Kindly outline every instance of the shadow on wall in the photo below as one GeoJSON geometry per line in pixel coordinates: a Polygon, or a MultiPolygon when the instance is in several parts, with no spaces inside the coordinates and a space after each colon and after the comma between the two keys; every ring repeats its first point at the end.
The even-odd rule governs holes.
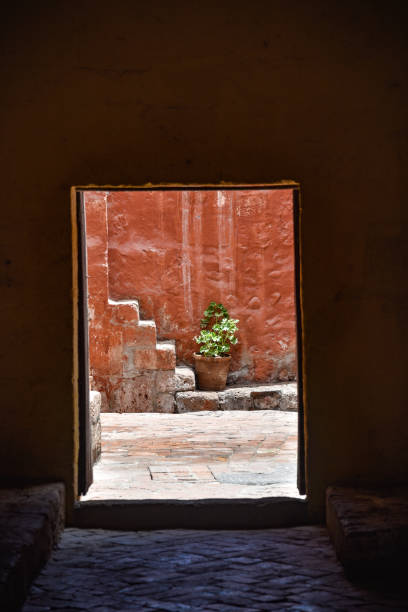
{"type": "MultiPolygon", "coordinates": [[[[240,320],[239,343],[234,349],[229,382],[259,382],[294,379],[296,372],[296,340],[294,268],[293,191],[289,189],[164,190],[105,191],[85,192],[87,224],[88,270],[90,326],[90,363],[94,379],[114,374],[126,357],[121,326],[112,324],[109,301],[139,301],[141,319],[153,320],[156,330],[146,328],[140,338],[141,348],[158,339],[175,339],[177,362],[191,365],[196,347],[193,338],[198,332],[203,311],[211,300],[224,303],[233,317],[240,320]]],[[[148,359],[157,361],[152,352],[148,359]]]]}

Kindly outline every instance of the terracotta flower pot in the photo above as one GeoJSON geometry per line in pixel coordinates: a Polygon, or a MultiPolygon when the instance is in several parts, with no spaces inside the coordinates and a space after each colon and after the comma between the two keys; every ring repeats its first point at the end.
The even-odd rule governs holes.
{"type": "Polygon", "coordinates": [[[216,391],[225,389],[231,356],[221,357],[209,357],[196,353],[194,354],[195,364],[195,369],[198,381],[198,388],[201,390],[211,390],[216,391]]]}

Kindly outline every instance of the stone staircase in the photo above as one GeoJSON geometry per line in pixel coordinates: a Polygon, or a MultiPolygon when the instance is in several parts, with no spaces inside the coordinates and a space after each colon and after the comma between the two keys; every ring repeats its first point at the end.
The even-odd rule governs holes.
{"type": "Polygon", "coordinates": [[[180,391],[191,391],[195,389],[195,376],[191,368],[176,366],[176,349],[174,340],[158,340],[156,325],[153,320],[141,320],[138,300],[125,300],[117,301],[109,299],[110,319],[111,325],[117,328],[118,343],[112,353],[110,368],[109,411],[116,412],[160,412],[171,413],[175,411],[175,394],[180,391]]]}
{"type": "Polygon", "coordinates": [[[193,411],[218,410],[297,410],[297,383],[266,384],[247,386],[231,386],[220,392],[206,392],[197,390],[193,368],[183,365],[177,366],[175,340],[158,340],[156,325],[153,320],[141,320],[138,300],[124,300],[116,301],[109,298],[107,306],[111,329],[109,356],[109,379],[105,381],[107,398],[107,410],[111,412],[146,412],[181,413],[193,411]]]}
{"type": "Polygon", "coordinates": [[[116,301],[109,299],[108,304],[111,310],[111,324],[119,327],[122,332],[122,348],[126,358],[123,373],[132,376],[135,371],[174,370],[176,362],[175,342],[170,340],[158,341],[156,325],[153,320],[140,320],[140,312],[138,300],[126,300],[116,301]]]}

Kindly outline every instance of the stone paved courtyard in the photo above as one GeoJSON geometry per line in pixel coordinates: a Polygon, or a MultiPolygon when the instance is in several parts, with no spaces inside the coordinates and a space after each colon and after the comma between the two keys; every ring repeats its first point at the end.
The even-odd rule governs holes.
{"type": "Polygon", "coordinates": [[[349,582],[336,558],[325,529],[317,526],[247,531],[223,531],[179,530],[138,532],[68,529],[64,532],[60,547],[34,584],[22,612],[94,610],[100,612],[157,610],[173,612],[196,611],[267,611],[322,612],[328,610],[344,611],[396,612],[408,609],[407,588],[396,585],[360,585],[349,582]]]}
{"type": "Polygon", "coordinates": [[[172,499],[251,498],[278,496],[300,497],[296,486],[297,452],[297,413],[269,410],[248,411],[234,410],[173,414],[141,413],[127,414],[102,413],[102,458],[94,467],[94,483],[82,500],[121,499],[172,499]]]}

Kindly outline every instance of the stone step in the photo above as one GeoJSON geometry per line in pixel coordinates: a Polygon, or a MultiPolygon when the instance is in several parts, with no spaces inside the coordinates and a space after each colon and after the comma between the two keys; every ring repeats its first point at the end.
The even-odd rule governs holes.
{"type": "Polygon", "coordinates": [[[241,387],[231,387],[219,392],[187,391],[176,392],[176,412],[183,413],[183,412],[203,410],[272,410],[297,411],[297,383],[278,383],[280,384],[261,385],[241,387]]]}
{"type": "Polygon", "coordinates": [[[326,518],[328,530],[338,557],[350,577],[366,578],[394,576],[401,572],[406,573],[406,561],[408,554],[408,486],[370,489],[335,486],[327,488],[326,499],[326,518]]]}
{"type": "Polygon", "coordinates": [[[158,371],[156,378],[156,387],[158,392],[163,393],[172,393],[173,395],[178,392],[185,391],[194,391],[196,387],[195,384],[195,375],[193,369],[186,366],[177,366],[174,371],[158,371]]]}
{"type": "Polygon", "coordinates": [[[185,392],[180,392],[176,394],[176,412],[180,413],[202,411],[214,411],[219,409],[219,401],[217,392],[199,391],[187,391],[185,392]]]}
{"type": "Polygon", "coordinates": [[[193,369],[187,366],[179,366],[175,368],[174,378],[175,384],[174,392],[191,391],[196,390],[195,374],[193,369]]]}
{"type": "Polygon", "coordinates": [[[174,340],[166,340],[162,341],[158,341],[156,344],[156,370],[174,370],[176,366],[176,349],[174,340]]]}
{"type": "Polygon", "coordinates": [[[137,325],[125,327],[123,329],[123,336],[124,342],[130,349],[133,345],[136,349],[144,350],[149,349],[156,350],[157,336],[156,323],[152,320],[140,320],[137,325]]]}
{"type": "Polygon", "coordinates": [[[176,358],[175,345],[167,342],[158,342],[153,346],[148,347],[135,344],[129,344],[127,348],[127,360],[124,364],[123,371],[124,378],[129,379],[135,376],[139,376],[142,372],[157,371],[174,371],[176,364],[176,358]]]}
{"type": "Polygon", "coordinates": [[[114,300],[110,298],[108,300],[108,304],[111,308],[112,312],[111,324],[116,325],[127,326],[129,325],[133,326],[140,322],[140,312],[138,300],[114,300]]]}

